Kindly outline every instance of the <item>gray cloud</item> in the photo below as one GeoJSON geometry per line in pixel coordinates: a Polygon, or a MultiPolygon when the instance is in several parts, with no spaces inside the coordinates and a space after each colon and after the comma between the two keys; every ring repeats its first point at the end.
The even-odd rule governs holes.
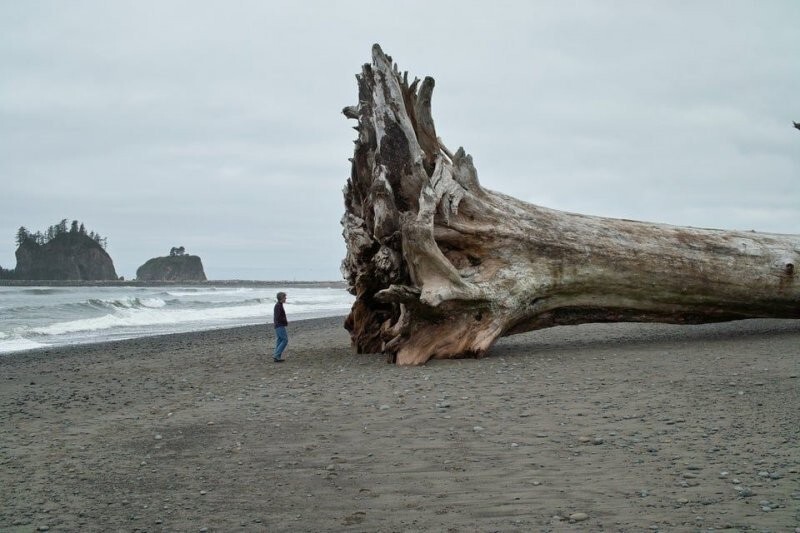
{"type": "Polygon", "coordinates": [[[561,2],[409,2],[401,10],[391,2],[72,2],[34,2],[0,4],[0,266],[13,267],[13,237],[19,225],[41,230],[65,217],[78,219],[107,237],[118,272],[130,278],[142,262],[179,244],[202,256],[210,278],[336,279],[344,247],[338,227],[354,132],[339,110],[356,101],[355,73],[369,60],[371,43],[378,42],[412,75],[437,78],[433,107],[440,135],[452,149],[462,144],[474,157],[483,185],[540,205],[583,213],[698,226],[800,233],[800,134],[790,124],[800,118],[800,71],[798,64],[800,5],[795,2],[582,2],[570,7],[561,2]]]}

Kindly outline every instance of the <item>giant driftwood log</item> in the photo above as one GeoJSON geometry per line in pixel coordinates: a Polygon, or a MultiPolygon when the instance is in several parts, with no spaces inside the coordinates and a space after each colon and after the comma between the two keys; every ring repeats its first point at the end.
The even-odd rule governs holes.
{"type": "Polygon", "coordinates": [[[800,260],[800,236],[683,227],[572,214],[533,205],[481,187],[471,157],[461,148],[452,154],[437,136],[431,112],[432,77],[411,82],[375,44],[371,64],[365,64],[358,79],[359,103],[342,110],[347,117],[358,121],[351,175],[344,190],[346,209],[342,222],[348,252],[341,268],[356,299],[345,325],[358,353],[386,353],[399,364],[423,364],[431,358],[483,356],[498,337],[558,325],[628,321],[678,323],[702,323],[758,317],[800,318],[800,290],[796,266],[800,260]]]}

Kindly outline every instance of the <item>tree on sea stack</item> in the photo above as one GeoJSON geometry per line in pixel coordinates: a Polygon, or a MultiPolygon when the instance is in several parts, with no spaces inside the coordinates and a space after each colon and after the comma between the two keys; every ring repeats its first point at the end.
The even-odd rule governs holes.
{"type": "Polygon", "coordinates": [[[544,208],[481,187],[471,156],[461,148],[452,153],[437,136],[431,112],[433,78],[411,81],[376,44],[371,59],[357,76],[359,103],[342,110],[347,117],[358,121],[351,175],[344,190],[346,211],[342,221],[347,253],[341,268],[356,299],[345,324],[358,353],[385,353],[399,365],[423,364],[431,358],[482,357],[499,337],[559,325],[627,321],[690,324],[760,317],[800,318],[800,285],[796,268],[800,259],[800,236],[694,228],[573,214],[544,208]]]}

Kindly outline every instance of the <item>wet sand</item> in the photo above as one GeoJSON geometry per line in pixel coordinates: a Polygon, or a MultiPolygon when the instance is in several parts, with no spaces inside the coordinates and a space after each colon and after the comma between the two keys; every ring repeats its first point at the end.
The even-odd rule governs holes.
{"type": "Polygon", "coordinates": [[[625,531],[800,531],[800,321],[758,320],[699,326],[616,324],[556,328],[502,339],[484,360],[434,361],[425,367],[403,368],[386,364],[381,356],[352,354],[341,317],[292,323],[286,363],[272,363],[273,332],[267,326],[168,336],[0,356],[0,531],[625,531]]]}

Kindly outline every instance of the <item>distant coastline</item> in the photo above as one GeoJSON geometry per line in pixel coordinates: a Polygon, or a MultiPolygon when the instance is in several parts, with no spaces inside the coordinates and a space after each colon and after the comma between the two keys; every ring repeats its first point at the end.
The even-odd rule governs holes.
{"type": "Polygon", "coordinates": [[[261,280],[238,280],[178,281],[147,281],[125,280],[111,280],[103,281],[99,280],[89,281],[63,280],[0,280],[0,286],[20,287],[33,286],[58,287],[138,287],[181,286],[215,286],[238,287],[326,287],[347,289],[346,281],[303,281],[273,280],[269,281],[261,280]]]}

